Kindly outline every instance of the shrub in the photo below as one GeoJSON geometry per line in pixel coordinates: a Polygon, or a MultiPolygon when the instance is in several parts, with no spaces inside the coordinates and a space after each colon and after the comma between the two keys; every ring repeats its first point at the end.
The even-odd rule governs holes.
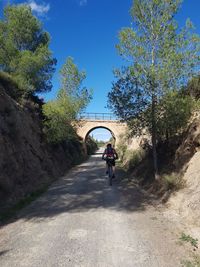
{"type": "Polygon", "coordinates": [[[90,155],[94,153],[98,148],[98,146],[94,139],[91,137],[89,135],[86,141],[87,153],[89,155],[90,155]]]}
{"type": "Polygon", "coordinates": [[[164,174],[160,177],[162,177],[162,181],[164,185],[166,188],[166,190],[177,190],[183,187],[183,183],[184,183],[181,176],[179,174],[175,173],[170,173],[172,174],[164,174]]]}
{"type": "Polygon", "coordinates": [[[134,168],[144,159],[145,155],[145,151],[143,149],[139,149],[137,150],[127,150],[125,154],[125,158],[126,162],[125,165],[127,169],[131,169],[134,168]]]}
{"type": "Polygon", "coordinates": [[[1,84],[6,93],[14,99],[17,100],[23,95],[24,91],[20,85],[17,80],[7,73],[0,71],[0,86],[1,84]]]}
{"type": "Polygon", "coordinates": [[[127,150],[127,145],[123,143],[121,143],[117,146],[117,150],[118,152],[119,158],[121,161],[122,163],[124,160],[125,154],[127,150]]]}
{"type": "Polygon", "coordinates": [[[123,163],[126,151],[127,151],[127,140],[126,135],[124,136],[125,135],[120,135],[119,141],[120,140],[117,146],[117,150],[120,161],[123,163]]]}

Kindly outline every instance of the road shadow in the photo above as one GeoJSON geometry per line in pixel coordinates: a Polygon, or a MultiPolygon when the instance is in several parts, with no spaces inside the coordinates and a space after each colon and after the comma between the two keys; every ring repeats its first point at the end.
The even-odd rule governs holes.
{"type": "Polygon", "coordinates": [[[71,213],[86,212],[90,210],[105,209],[109,209],[126,212],[144,211],[148,205],[152,204],[155,200],[154,196],[149,196],[143,193],[133,181],[129,182],[126,173],[118,169],[116,177],[113,181],[113,186],[109,186],[107,177],[105,174],[105,164],[101,159],[100,155],[97,154],[92,156],[88,161],[74,168],[65,176],[60,178],[59,180],[52,184],[48,191],[20,212],[14,220],[22,219],[29,220],[41,220],[53,217],[63,213],[71,213]]]}

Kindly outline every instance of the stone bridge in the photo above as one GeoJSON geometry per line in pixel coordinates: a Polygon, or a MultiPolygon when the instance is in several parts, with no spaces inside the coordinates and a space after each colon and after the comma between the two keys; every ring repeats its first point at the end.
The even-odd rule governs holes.
{"type": "MultiPolygon", "coordinates": [[[[80,115],[77,130],[77,134],[85,141],[90,133],[94,130],[98,128],[103,128],[108,130],[111,134],[115,141],[115,145],[117,146],[119,142],[122,137],[120,136],[124,136],[128,130],[127,124],[123,123],[112,114],[108,113],[84,113],[80,115]]],[[[144,136],[140,136],[142,137],[134,137],[129,140],[127,144],[129,149],[138,149],[144,136]]]]}
{"type": "MultiPolygon", "coordinates": [[[[85,113],[80,115],[79,121],[77,129],[77,134],[85,141],[90,133],[94,130],[98,128],[103,128],[109,131],[115,141],[115,145],[117,146],[122,134],[122,136],[127,132],[128,128],[126,123],[123,123],[118,120],[113,114],[107,113],[85,113]]],[[[139,147],[140,139],[136,138],[132,138],[127,145],[128,145],[129,148],[136,149],[139,147]]]]}
{"type": "Polygon", "coordinates": [[[125,134],[125,133],[127,129],[127,124],[125,123],[120,122],[117,118],[112,115],[114,114],[106,113],[85,113],[80,115],[79,125],[77,128],[77,132],[79,136],[83,138],[84,142],[85,141],[90,133],[94,130],[98,128],[103,128],[108,130],[111,134],[115,141],[116,146],[120,140],[120,136],[125,134]]]}

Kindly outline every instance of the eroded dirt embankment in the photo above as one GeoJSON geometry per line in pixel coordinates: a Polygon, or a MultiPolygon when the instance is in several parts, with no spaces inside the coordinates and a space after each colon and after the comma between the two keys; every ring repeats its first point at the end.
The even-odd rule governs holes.
{"type": "MultiPolygon", "coordinates": [[[[148,192],[156,195],[161,203],[166,202],[166,214],[172,219],[177,220],[188,226],[195,225],[195,227],[200,227],[200,114],[196,114],[189,125],[187,130],[180,136],[176,136],[167,143],[160,143],[157,148],[161,178],[161,181],[155,182],[153,175],[152,152],[147,151],[147,155],[143,158],[141,160],[130,172],[130,177],[137,180],[141,186],[145,188],[148,192]],[[167,175],[169,180],[166,179],[167,175]]],[[[200,238],[200,230],[199,232],[199,240],[200,238]]]]}
{"type": "Polygon", "coordinates": [[[48,145],[42,131],[42,118],[34,104],[32,107],[29,105],[23,107],[16,102],[9,96],[5,93],[5,89],[2,85],[0,80],[0,207],[6,203],[12,204],[26,195],[43,187],[56,177],[61,176],[66,171],[76,162],[84,158],[84,152],[81,143],[77,137],[77,141],[65,143],[64,145],[48,145]]]}
{"type": "Polygon", "coordinates": [[[173,214],[180,219],[185,223],[189,225],[195,225],[200,227],[200,149],[199,151],[200,143],[200,119],[197,117],[189,127],[186,135],[181,145],[176,153],[175,163],[178,169],[181,165],[182,166],[181,170],[183,174],[183,188],[177,192],[173,193],[168,202],[168,213],[172,215],[173,214]]]}

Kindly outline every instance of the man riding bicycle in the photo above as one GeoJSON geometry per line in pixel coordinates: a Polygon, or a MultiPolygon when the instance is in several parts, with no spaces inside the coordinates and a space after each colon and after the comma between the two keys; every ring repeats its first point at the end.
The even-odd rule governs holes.
{"type": "Polygon", "coordinates": [[[102,159],[106,160],[106,174],[108,174],[108,162],[112,165],[113,173],[112,179],[113,178],[115,178],[115,160],[118,159],[118,155],[116,151],[112,146],[113,145],[109,143],[108,145],[107,143],[107,148],[105,149],[103,154],[102,155],[102,159]]]}

